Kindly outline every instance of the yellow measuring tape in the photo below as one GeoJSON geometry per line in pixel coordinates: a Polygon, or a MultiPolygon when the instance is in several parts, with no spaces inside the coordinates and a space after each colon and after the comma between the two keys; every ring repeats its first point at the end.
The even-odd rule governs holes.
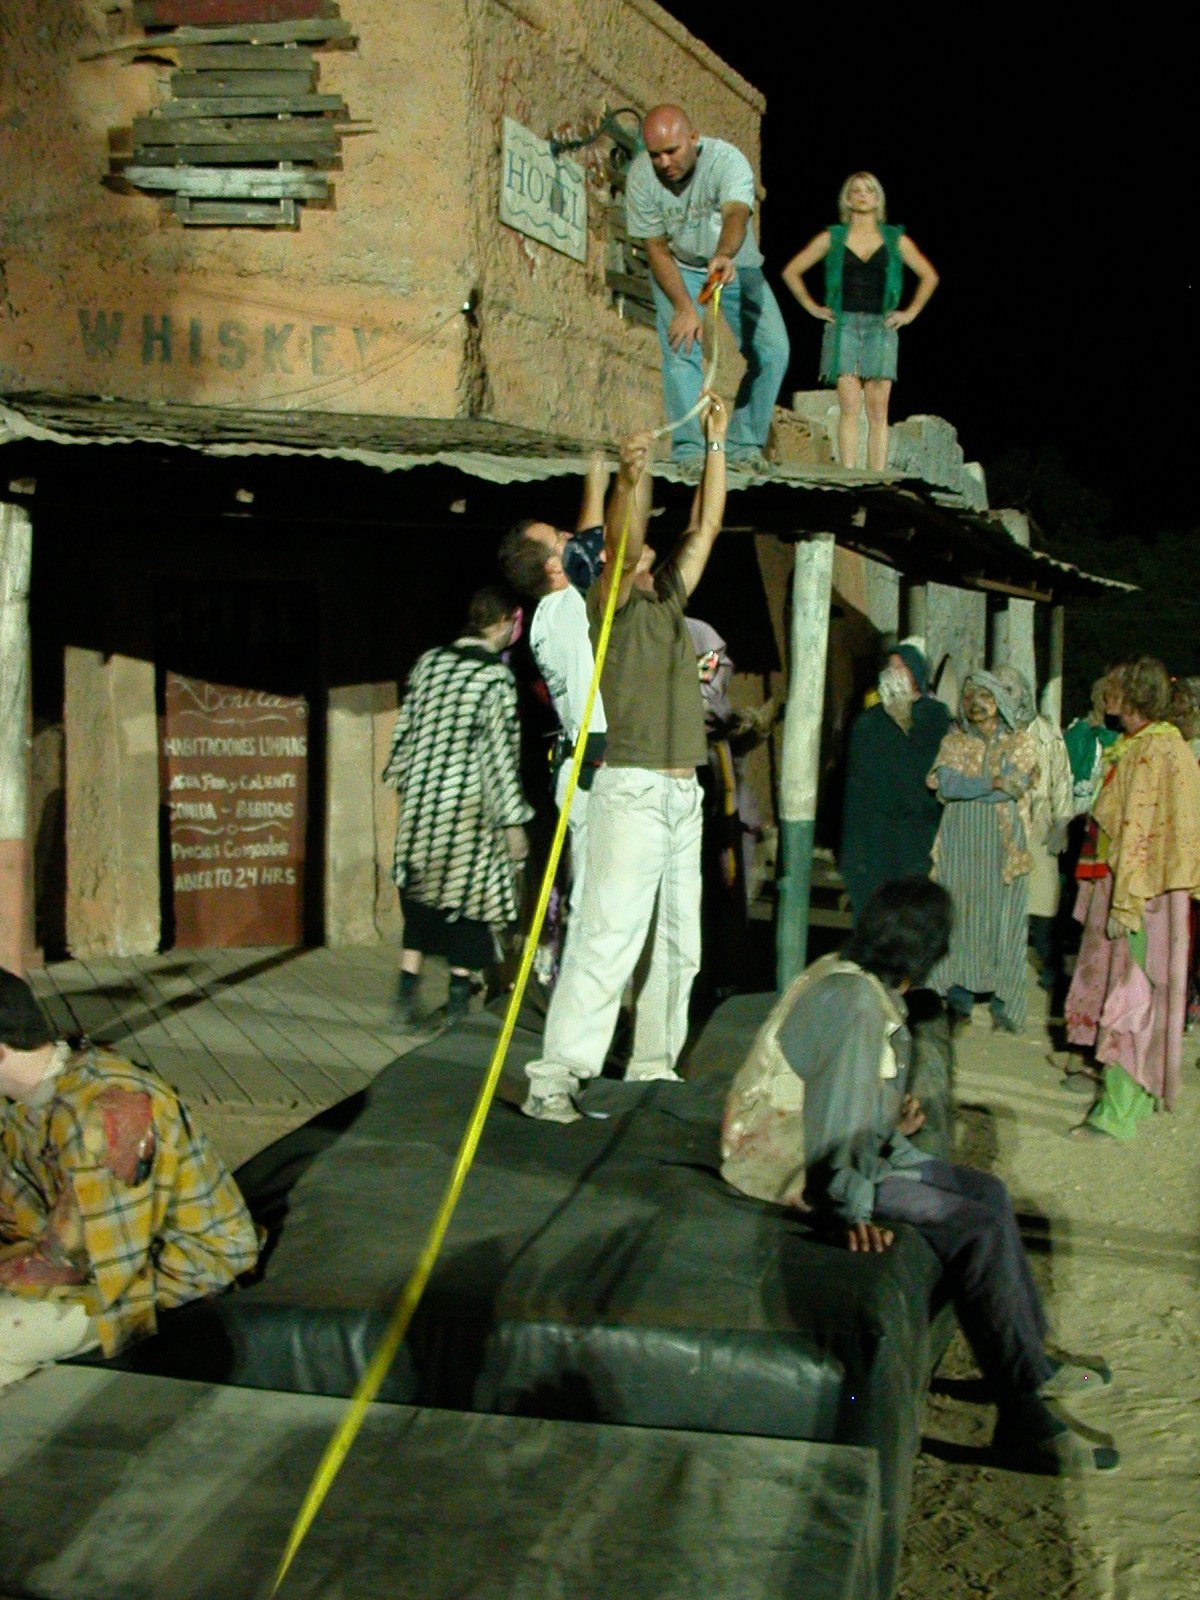
{"type": "MultiPolygon", "coordinates": [[[[633,508],[632,491],[613,562],[615,577],[610,584],[595,655],[595,663],[563,799],[522,960],[497,1042],[454,1163],[450,1179],[416,1264],[402,1292],[382,1338],[316,1470],[281,1557],[271,1593],[276,1594],[333,1483],[402,1344],[437,1259],[473,1161],[496,1090],[521,1007],[567,831],[570,810],[580,774],[618,598],[633,508]]],[[[703,394],[695,409],[663,431],[670,431],[699,412],[707,402],[703,394]]],[[[714,355],[704,382],[707,390],[716,374],[716,347],[714,338],[714,355]]],[[[719,285],[712,299],[714,322],[720,299],[719,285]]]]}

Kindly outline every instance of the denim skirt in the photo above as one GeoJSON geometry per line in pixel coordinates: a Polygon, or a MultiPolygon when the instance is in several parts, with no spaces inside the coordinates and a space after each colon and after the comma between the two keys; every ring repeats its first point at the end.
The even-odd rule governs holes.
{"type": "Polygon", "coordinates": [[[854,375],[862,379],[895,379],[897,375],[898,330],[887,328],[883,314],[850,312],[842,315],[836,323],[826,323],[822,342],[819,377],[822,382],[834,385],[840,376],[854,375]]]}

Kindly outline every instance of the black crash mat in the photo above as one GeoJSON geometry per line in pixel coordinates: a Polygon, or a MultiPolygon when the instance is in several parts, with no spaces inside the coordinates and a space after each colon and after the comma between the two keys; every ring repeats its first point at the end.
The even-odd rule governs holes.
{"type": "MultiPolygon", "coordinates": [[[[524,1092],[521,1064],[537,1053],[537,1037],[519,1032],[460,1205],[408,1339],[380,1399],[488,1412],[869,1445],[879,1449],[884,1513],[883,1595],[893,1583],[930,1359],[929,1307],[937,1278],[937,1261],[917,1233],[904,1229],[883,1256],[856,1255],[813,1238],[799,1214],[740,1197],[717,1174],[718,1130],[725,1089],[771,997],[742,997],[719,1008],[698,1045],[689,1083],[637,1085],[603,1079],[588,1088],[587,1107],[607,1114],[566,1127],[523,1119],[513,1104],[524,1092]]],[[[160,1375],[323,1395],[351,1393],[434,1215],[499,1025],[486,1013],[393,1064],[363,1093],[270,1147],[237,1174],[252,1208],[274,1235],[260,1283],[163,1317],[159,1336],[122,1357],[125,1367],[160,1375]]]]}
{"type": "MultiPolygon", "coordinates": [[[[364,1427],[291,1569],[281,1594],[311,1600],[712,1600],[856,1600],[872,1591],[881,1535],[876,1452],[853,1447],[379,1406],[369,1408],[364,1427]]],[[[0,1397],[0,1593],[42,1600],[263,1600],[305,1488],[344,1406],[335,1400],[199,1384],[66,1366],[47,1370],[0,1397]]]]}

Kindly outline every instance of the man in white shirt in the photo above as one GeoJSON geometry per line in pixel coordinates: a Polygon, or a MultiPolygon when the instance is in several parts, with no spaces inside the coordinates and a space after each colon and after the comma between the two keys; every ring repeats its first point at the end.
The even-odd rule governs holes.
{"type": "MultiPolygon", "coordinates": [[[[763,258],[749,223],[756,197],[754,174],[743,152],[727,142],[699,134],[681,108],[666,103],[650,110],[641,126],[645,147],[630,165],[626,186],[627,236],[644,241],[651,269],[663,363],[664,403],[668,421],[684,416],[698,400],[703,381],[702,316],[696,300],[710,275],[722,283],[721,312],[726,318],[748,363],[728,431],[729,459],[756,458],[765,446],[773,409],[788,366],[790,347],[780,308],[762,272],[763,258]]],[[[698,417],[673,433],[672,454],[677,459],[703,459],[705,441],[698,417]]]]}
{"type": "MultiPolygon", "coordinates": [[[[594,661],[584,594],[600,567],[608,470],[598,457],[588,467],[576,531],[572,535],[543,521],[522,521],[505,536],[497,553],[501,572],[513,588],[536,601],[529,629],[530,648],[549,693],[562,730],[556,762],[555,801],[560,810],[564,800],[570,760],[582,722],[594,661]]],[[[570,907],[573,912],[580,902],[585,858],[588,792],[603,755],[606,726],[603,704],[598,691],[589,728],[587,752],[570,812],[570,907]]]]}

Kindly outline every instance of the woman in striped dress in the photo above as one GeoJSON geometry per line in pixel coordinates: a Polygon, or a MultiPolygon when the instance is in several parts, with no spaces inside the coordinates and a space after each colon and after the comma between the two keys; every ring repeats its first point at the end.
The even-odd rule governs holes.
{"type": "Polygon", "coordinates": [[[396,722],[390,757],[381,777],[399,791],[399,820],[392,868],[405,920],[399,998],[404,1021],[414,1021],[418,977],[425,954],[445,956],[451,971],[449,1009],[451,1020],[466,1013],[473,975],[496,960],[495,931],[516,922],[519,912],[517,876],[528,850],[524,825],[533,814],[520,786],[520,735],[515,682],[501,654],[518,636],[521,612],[499,590],[485,587],[470,598],[468,631],[451,645],[426,651],[412,669],[396,722]]]}
{"type": "Polygon", "coordinates": [[[933,854],[933,878],[950,892],[955,910],[949,953],[932,972],[930,982],[960,1016],[970,1015],[976,994],[990,994],[994,1026],[1015,1033],[1023,1028],[1026,1009],[1026,958],[1030,856],[1030,791],[1038,776],[1037,747],[1029,733],[1017,727],[1018,707],[1010,690],[988,672],[976,671],[965,678],[959,723],[945,735],[927,782],[945,806],[933,854]]]}

